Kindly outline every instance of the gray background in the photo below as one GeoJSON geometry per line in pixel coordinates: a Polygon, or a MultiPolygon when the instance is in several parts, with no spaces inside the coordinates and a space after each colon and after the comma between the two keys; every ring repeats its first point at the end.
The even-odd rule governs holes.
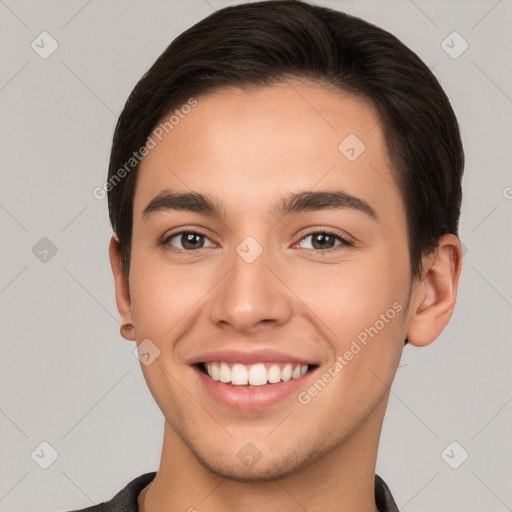
{"type": "MultiPolygon", "coordinates": [[[[233,2],[209,0],[180,1],[26,1],[0,0],[0,73],[1,145],[0,249],[1,381],[0,425],[1,437],[0,510],[7,512],[53,511],[84,507],[110,498],[133,477],[158,468],[164,420],[147,388],[131,344],[121,339],[107,252],[110,233],[106,201],[93,198],[92,189],[104,182],[112,134],[118,113],[137,80],[176,35],[211,12],[233,2]],[[45,60],[30,45],[44,30],[50,33],[60,47],[45,60]],[[39,466],[50,462],[51,450],[39,444],[46,440],[59,455],[47,470],[39,466]],[[44,236],[51,240],[58,252],[41,253],[48,241],[39,242],[44,236]]],[[[510,29],[512,3],[506,0],[454,1],[413,0],[387,1],[340,1],[318,2],[356,14],[395,33],[432,67],[449,95],[460,120],[467,157],[461,231],[466,250],[458,304],[450,325],[434,344],[424,349],[407,348],[394,384],[383,431],[377,470],[389,484],[402,511],[512,511],[510,485],[512,459],[511,440],[511,216],[512,203],[511,150],[512,70],[510,29]],[[470,46],[457,59],[450,56],[464,48],[458,35],[444,40],[456,30],[470,46]],[[450,468],[462,461],[465,449],[470,457],[457,469],[450,468]]]]}

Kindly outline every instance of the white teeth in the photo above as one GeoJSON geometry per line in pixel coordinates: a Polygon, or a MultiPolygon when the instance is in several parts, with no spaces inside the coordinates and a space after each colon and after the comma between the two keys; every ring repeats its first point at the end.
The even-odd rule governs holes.
{"type": "Polygon", "coordinates": [[[273,384],[298,378],[305,374],[308,370],[309,366],[306,364],[294,364],[290,363],[282,364],[269,364],[260,363],[249,365],[240,364],[240,363],[231,364],[224,362],[209,362],[205,364],[208,375],[214,380],[224,383],[230,383],[236,386],[261,386],[268,383],[273,384]]]}
{"type": "Polygon", "coordinates": [[[248,385],[248,372],[245,366],[242,364],[235,363],[231,370],[231,383],[234,385],[248,385]]]}
{"type": "Polygon", "coordinates": [[[291,379],[293,371],[292,366],[291,364],[287,364],[283,369],[281,372],[281,378],[283,381],[287,381],[291,379]]]}
{"type": "Polygon", "coordinates": [[[209,373],[211,376],[213,380],[220,380],[220,371],[219,367],[217,363],[212,363],[208,366],[210,366],[209,373]]]}
{"type": "Polygon", "coordinates": [[[301,376],[301,365],[298,365],[294,367],[292,373],[292,378],[297,378],[301,376]]]}
{"type": "Polygon", "coordinates": [[[255,364],[250,367],[248,381],[250,385],[258,386],[263,385],[267,383],[267,371],[264,364],[255,364]]]}
{"type": "Polygon", "coordinates": [[[269,383],[279,383],[281,379],[281,372],[279,367],[276,363],[269,368],[269,369],[267,373],[267,378],[269,383]]]}
{"type": "MultiPolygon", "coordinates": [[[[225,383],[229,383],[231,380],[231,371],[230,367],[225,363],[223,361],[220,365],[219,375],[220,379],[221,382],[225,383]]],[[[211,376],[210,370],[207,368],[209,375],[211,376]]]]}

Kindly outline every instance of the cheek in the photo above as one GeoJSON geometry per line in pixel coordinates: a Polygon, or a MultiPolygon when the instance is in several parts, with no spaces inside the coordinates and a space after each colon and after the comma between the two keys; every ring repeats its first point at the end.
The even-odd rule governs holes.
{"type": "MultiPolygon", "coordinates": [[[[368,257],[357,260],[357,256],[351,261],[347,261],[337,265],[323,265],[309,266],[305,269],[295,268],[289,271],[287,279],[291,282],[299,297],[318,317],[327,327],[333,345],[337,353],[344,350],[346,344],[376,323],[381,327],[381,315],[385,315],[385,320],[399,318],[401,323],[403,315],[397,315],[397,309],[405,310],[405,301],[407,297],[409,278],[408,268],[405,264],[405,270],[392,261],[393,256],[382,252],[368,257]]],[[[386,326],[396,322],[388,322],[386,326]]]]}
{"type": "Polygon", "coordinates": [[[148,254],[142,255],[134,251],[132,261],[130,287],[132,306],[132,311],[137,330],[137,337],[141,336],[158,340],[167,337],[172,330],[191,313],[212,286],[209,277],[212,272],[197,265],[172,265],[166,264],[164,258],[155,258],[148,254]]]}
{"type": "Polygon", "coordinates": [[[399,362],[405,336],[405,314],[408,286],[408,271],[401,273],[393,269],[394,265],[389,265],[386,255],[381,258],[376,257],[366,264],[341,266],[335,270],[322,269],[324,275],[316,274],[314,281],[327,283],[322,286],[307,285],[308,279],[303,278],[305,292],[302,298],[309,308],[317,314],[322,323],[328,327],[327,334],[331,359],[311,388],[303,390],[302,403],[310,400],[311,409],[333,429],[352,429],[366,418],[387,393],[399,362]]]}

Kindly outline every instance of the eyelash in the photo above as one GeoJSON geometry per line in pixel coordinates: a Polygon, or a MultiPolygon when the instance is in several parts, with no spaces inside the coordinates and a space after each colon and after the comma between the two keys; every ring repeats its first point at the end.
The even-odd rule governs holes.
{"type": "MultiPolygon", "coordinates": [[[[321,234],[331,236],[340,242],[340,243],[331,248],[323,250],[311,248],[313,249],[308,248],[305,250],[313,251],[317,253],[330,253],[340,246],[349,247],[353,247],[355,244],[343,237],[338,233],[328,229],[313,231],[305,235],[297,242],[292,246],[294,247],[307,238],[316,235],[321,234]]],[[[208,248],[203,247],[195,250],[178,249],[170,245],[169,241],[174,238],[186,234],[199,235],[209,240],[208,236],[198,231],[185,230],[170,234],[161,242],[161,244],[165,249],[178,254],[192,254],[208,248]]]]}

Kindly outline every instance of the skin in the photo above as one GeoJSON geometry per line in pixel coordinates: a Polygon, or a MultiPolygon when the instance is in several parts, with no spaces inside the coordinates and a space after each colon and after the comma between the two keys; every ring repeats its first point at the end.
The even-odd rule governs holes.
{"type": "MultiPolygon", "coordinates": [[[[124,337],[138,343],[149,338],[161,352],[152,364],[141,366],[147,385],[166,418],[160,468],[145,497],[144,510],[154,512],[158,510],[259,511],[375,511],[374,478],[379,436],[392,383],[406,336],[412,345],[423,346],[437,339],[452,314],[461,267],[461,245],[454,235],[443,236],[436,251],[423,257],[423,275],[418,279],[411,278],[404,206],[393,174],[378,116],[370,104],[359,98],[321,85],[292,81],[250,90],[227,89],[197,98],[198,105],[145,157],[140,166],[134,201],[132,252],[128,279],[121,270],[118,244],[113,236],[110,254],[122,324],[133,323],[134,330],[121,329],[124,337]],[[376,322],[396,302],[403,308],[306,406],[298,401],[296,393],[263,411],[241,412],[216,403],[199,383],[196,373],[187,362],[192,358],[213,349],[233,348],[248,351],[269,347],[318,362],[317,377],[330,368],[362,331],[376,322]],[[277,218],[271,214],[274,203],[293,192],[341,190],[370,204],[378,218],[348,208],[300,212],[277,218]],[[221,201],[226,212],[223,218],[187,211],[158,211],[143,220],[142,213],[150,201],[164,190],[202,193],[221,201]],[[165,239],[185,228],[206,235],[203,249],[185,251],[178,235],[165,243],[165,239]],[[352,163],[337,148],[351,132],[366,144],[364,152],[352,163]],[[334,231],[353,245],[337,243],[331,250],[312,248],[312,234],[334,231]],[[261,255],[249,265],[235,249],[249,235],[264,249],[261,255]],[[261,452],[261,459],[250,468],[241,462],[236,453],[249,441],[261,452]]],[[[311,380],[301,390],[306,392],[316,379],[311,380]]]]}

